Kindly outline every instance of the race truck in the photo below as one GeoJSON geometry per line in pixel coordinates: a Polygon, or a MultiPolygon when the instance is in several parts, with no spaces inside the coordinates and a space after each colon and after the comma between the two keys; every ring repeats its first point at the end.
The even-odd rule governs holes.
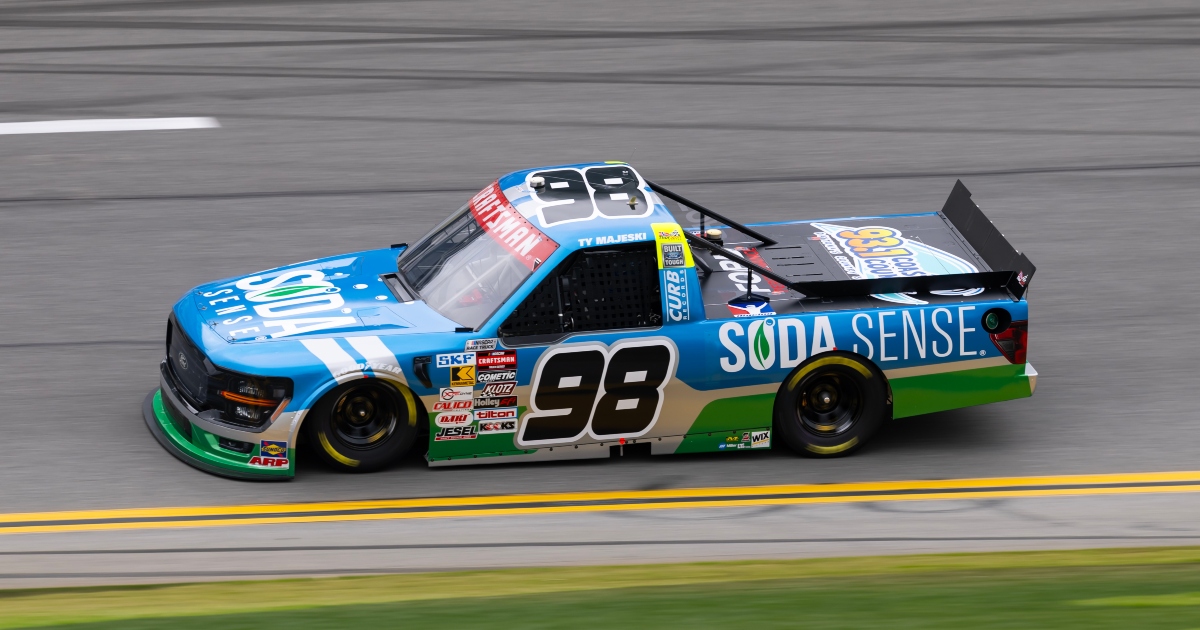
{"type": "Polygon", "coordinates": [[[1036,269],[983,214],[960,181],[940,211],[745,225],[645,179],[626,162],[604,162],[520,170],[493,181],[418,241],[310,261],[198,286],[176,302],[168,319],[160,386],[144,400],[144,419],[165,449],[200,470],[234,478],[292,479],[299,441],[333,468],[360,473],[385,468],[422,442],[430,467],[650,454],[753,452],[782,445],[814,458],[846,455],[862,447],[886,420],[1031,396],[1038,374],[1027,361],[1028,285],[1036,269]]]}

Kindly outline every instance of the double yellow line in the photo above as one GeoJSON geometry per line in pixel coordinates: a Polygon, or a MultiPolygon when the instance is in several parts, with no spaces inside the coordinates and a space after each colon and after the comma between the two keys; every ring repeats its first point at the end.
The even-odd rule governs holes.
{"type": "Polygon", "coordinates": [[[958,500],[969,499],[1200,492],[1200,471],[1178,472],[993,478],[947,480],[787,485],[509,495],[201,507],[144,508],[5,514],[0,514],[0,534],[70,532],[271,524],[388,520],[402,519],[483,517],[611,511],[716,508],[895,501],[958,500]]]}

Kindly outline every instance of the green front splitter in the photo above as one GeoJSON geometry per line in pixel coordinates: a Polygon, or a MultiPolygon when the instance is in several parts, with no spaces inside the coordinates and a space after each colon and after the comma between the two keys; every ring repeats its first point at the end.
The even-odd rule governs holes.
{"type": "Polygon", "coordinates": [[[145,398],[143,405],[143,417],[150,431],[161,445],[176,458],[200,470],[223,477],[247,480],[274,481],[287,481],[292,479],[294,464],[294,448],[288,448],[289,468],[273,470],[248,465],[253,454],[242,454],[221,449],[217,443],[218,437],[191,424],[191,438],[181,433],[163,403],[161,390],[156,389],[145,398]]]}

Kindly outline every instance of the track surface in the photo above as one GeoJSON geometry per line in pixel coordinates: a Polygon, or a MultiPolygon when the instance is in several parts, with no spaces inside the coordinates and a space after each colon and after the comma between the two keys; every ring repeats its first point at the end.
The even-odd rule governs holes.
{"type": "MultiPolygon", "coordinates": [[[[1192,2],[891,2],[883,13],[877,3],[655,3],[328,2],[320,0],[141,0],[30,2],[0,4],[0,122],[66,119],[215,116],[221,129],[5,136],[0,144],[0,512],[510,493],[1196,469],[1197,342],[1192,321],[1200,306],[1195,254],[1200,225],[1199,11],[1192,2]],[[802,460],[786,452],[434,470],[413,457],[384,474],[334,475],[305,460],[292,484],[253,484],[214,478],[180,464],[155,443],[139,418],[141,398],[156,385],[165,316],[179,294],[204,281],[320,256],[414,239],[497,174],[524,166],[619,158],[677,191],[749,221],[926,211],[939,208],[959,176],[992,219],[1040,268],[1032,290],[1031,360],[1042,374],[1035,398],[895,422],[855,457],[829,461],[802,460]]],[[[1195,498],[1158,496],[1156,505],[1195,498]]]]}

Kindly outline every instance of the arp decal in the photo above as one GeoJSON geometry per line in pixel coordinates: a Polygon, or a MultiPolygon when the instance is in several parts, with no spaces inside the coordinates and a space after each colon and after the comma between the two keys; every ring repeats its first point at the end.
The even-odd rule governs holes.
{"type": "Polygon", "coordinates": [[[248,463],[250,466],[270,468],[285,468],[289,466],[289,460],[285,457],[279,457],[275,458],[271,457],[254,456],[250,458],[248,463]]]}
{"type": "Polygon", "coordinates": [[[610,346],[593,342],[550,347],[540,358],[533,378],[528,411],[522,419],[517,443],[523,445],[569,443],[588,435],[598,439],[614,439],[622,437],[638,437],[651,429],[659,417],[664,399],[663,389],[676,371],[678,353],[672,341],[664,338],[645,338],[622,341],[610,346]]]}
{"type": "Polygon", "coordinates": [[[460,387],[473,386],[475,383],[476,375],[475,366],[458,366],[450,368],[450,383],[452,387],[460,387]]]}
{"type": "MultiPolygon", "coordinates": [[[[851,279],[891,278],[979,272],[976,266],[960,257],[905,237],[899,229],[878,225],[850,227],[827,223],[810,223],[819,230],[815,235],[851,279]]],[[[928,303],[906,294],[873,295],[877,299],[904,304],[923,305],[928,303]]],[[[966,290],[934,291],[935,294],[969,296],[981,294],[983,289],[964,289],[966,290]]]]}
{"type": "Polygon", "coordinates": [[[653,206],[648,203],[642,190],[644,184],[638,174],[628,165],[587,166],[583,169],[567,168],[530,172],[526,177],[526,187],[533,177],[542,177],[546,185],[539,190],[531,190],[532,210],[526,212],[526,217],[536,213],[542,225],[546,227],[573,221],[586,221],[594,218],[615,219],[644,217],[652,212],[653,206]],[[630,203],[636,197],[636,202],[630,203]]]}
{"type": "Polygon", "coordinates": [[[516,381],[516,370],[503,370],[501,371],[478,372],[477,377],[477,383],[484,384],[506,381],[516,381]]]}

